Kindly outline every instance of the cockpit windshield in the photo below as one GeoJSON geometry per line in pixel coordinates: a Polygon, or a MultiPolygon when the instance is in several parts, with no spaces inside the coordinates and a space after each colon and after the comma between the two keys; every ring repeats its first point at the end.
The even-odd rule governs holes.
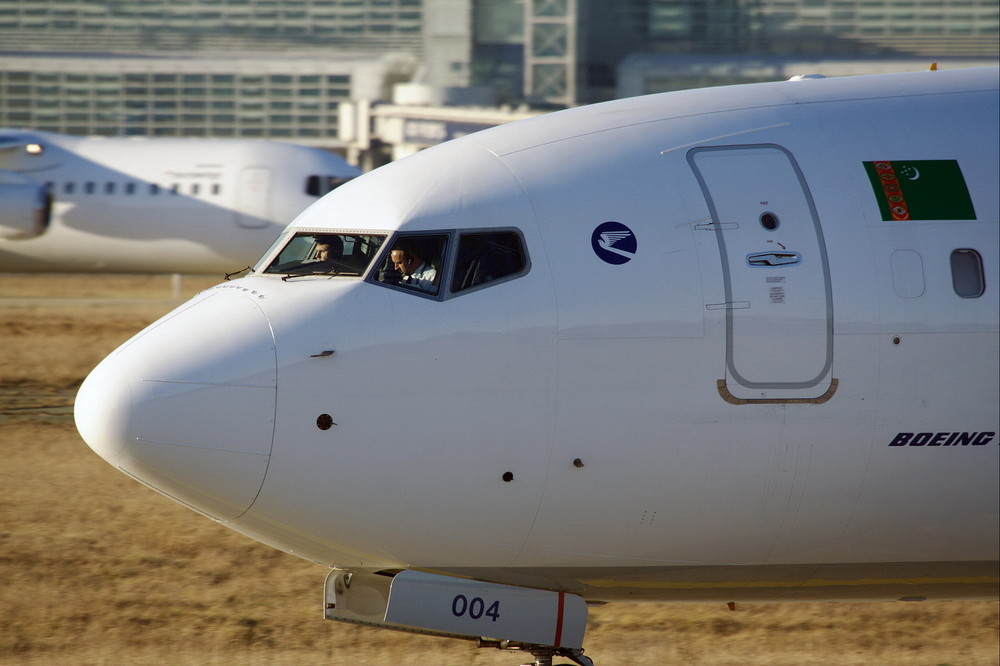
{"type": "Polygon", "coordinates": [[[269,274],[304,275],[323,275],[357,277],[363,275],[385,240],[386,235],[357,234],[338,232],[300,232],[288,237],[278,253],[262,272],[269,274]]]}

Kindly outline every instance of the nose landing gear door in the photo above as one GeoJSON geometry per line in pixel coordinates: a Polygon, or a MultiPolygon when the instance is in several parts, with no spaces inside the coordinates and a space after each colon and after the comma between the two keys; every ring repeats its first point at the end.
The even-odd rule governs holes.
{"type": "Polygon", "coordinates": [[[807,184],[792,154],[777,144],[693,148],[686,157],[697,178],[710,211],[712,223],[700,226],[715,235],[722,266],[725,303],[706,304],[708,308],[726,310],[725,377],[718,381],[719,392],[728,402],[822,402],[829,398],[837,386],[832,376],[833,344],[833,311],[828,262],[820,221],[807,184]]]}

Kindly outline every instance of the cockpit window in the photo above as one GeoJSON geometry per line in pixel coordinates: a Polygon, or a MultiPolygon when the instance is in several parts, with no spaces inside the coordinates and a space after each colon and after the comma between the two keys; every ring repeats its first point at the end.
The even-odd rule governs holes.
{"type": "Polygon", "coordinates": [[[342,177],[327,175],[309,175],[306,180],[305,192],[309,195],[317,197],[321,197],[345,183],[351,179],[342,177]]]}
{"type": "Polygon", "coordinates": [[[299,232],[288,238],[281,249],[263,272],[270,274],[303,275],[328,275],[355,277],[363,275],[385,240],[385,235],[315,232],[299,232]]]}
{"type": "Polygon", "coordinates": [[[524,275],[531,269],[524,241],[519,231],[513,228],[497,229],[435,231],[424,233],[402,233],[394,237],[390,246],[382,250],[377,269],[368,277],[369,281],[421,295],[445,299],[509,281],[524,275]]]}
{"type": "Polygon", "coordinates": [[[467,233],[460,234],[455,274],[452,281],[451,292],[458,292],[523,272],[527,265],[526,257],[520,236],[512,231],[497,231],[499,232],[467,233]]]}

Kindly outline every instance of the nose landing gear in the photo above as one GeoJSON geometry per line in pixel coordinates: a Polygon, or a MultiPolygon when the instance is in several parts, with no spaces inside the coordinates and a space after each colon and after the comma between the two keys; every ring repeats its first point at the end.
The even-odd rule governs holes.
{"type": "Polygon", "coordinates": [[[565,657],[570,659],[580,666],[594,666],[594,662],[589,658],[583,655],[583,649],[568,649],[562,648],[556,650],[546,649],[542,651],[537,651],[531,652],[535,659],[533,663],[526,664],[522,666],[553,666],[552,658],[556,656],[565,657]]]}
{"type": "Polygon", "coordinates": [[[534,657],[534,661],[521,664],[521,666],[565,666],[552,663],[555,657],[566,657],[579,666],[595,666],[593,661],[589,657],[585,656],[583,648],[558,648],[553,646],[527,645],[509,641],[496,641],[484,639],[478,639],[477,648],[496,648],[502,650],[528,652],[534,657]]]}

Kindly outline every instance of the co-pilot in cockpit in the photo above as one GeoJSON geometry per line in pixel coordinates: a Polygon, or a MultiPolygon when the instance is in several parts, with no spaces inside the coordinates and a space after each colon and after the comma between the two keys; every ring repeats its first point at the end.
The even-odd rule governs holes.
{"type": "Polygon", "coordinates": [[[384,282],[432,294],[438,294],[439,274],[443,268],[442,264],[448,236],[433,236],[404,237],[398,240],[390,251],[386,267],[379,278],[384,282]],[[392,269],[387,268],[391,265],[392,269]]]}

